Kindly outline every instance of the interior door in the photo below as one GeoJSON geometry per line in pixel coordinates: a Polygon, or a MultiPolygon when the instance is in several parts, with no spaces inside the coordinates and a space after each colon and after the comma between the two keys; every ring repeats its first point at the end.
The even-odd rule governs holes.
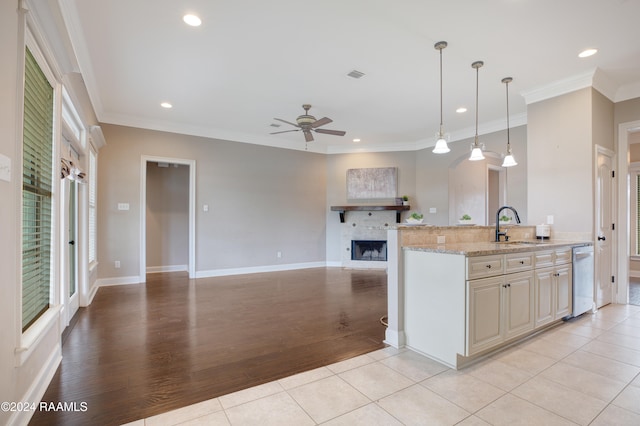
{"type": "Polygon", "coordinates": [[[63,264],[64,265],[65,277],[62,288],[63,292],[63,301],[65,316],[65,325],[68,325],[70,320],[77,311],[79,306],[78,285],[78,254],[77,233],[78,211],[78,183],[68,179],[64,179],[65,207],[65,223],[63,239],[63,244],[67,244],[67,249],[63,251],[64,255],[63,264]]]}
{"type": "Polygon", "coordinates": [[[614,282],[614,242],[615,234],[614,230],[615,206],[614,202],[615,190],[613,170],[614,158],[614,153],[601,147],[597,147],[596,197],[595,201],[596,207],[596,240],[594,250],[595,272],[595,300],[597,309],[613,301],[614,282]]]}

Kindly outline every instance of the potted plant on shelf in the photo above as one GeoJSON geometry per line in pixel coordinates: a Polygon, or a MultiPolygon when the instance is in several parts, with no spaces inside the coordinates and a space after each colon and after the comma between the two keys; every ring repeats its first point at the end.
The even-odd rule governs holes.
{"type": "Polygon", "coordinates": [[[405,205],[409,205],[409,197],[407,195],[403,195],[402,198],[402,204],[405,205]]]}
{"type": "Polygon", "coordinates": [[[418,212],[413,212],[406,220],[407,223],[412,224],[418,224],[422,223],[423,219],[423,214],[422,214],[418,212]]]}
{"type": "Polygon", "coordinates": [[[463,214],[459,220],[459,224],[464,224],[468,225],[473,224],[471,216],[467,214],[463,214]]]}

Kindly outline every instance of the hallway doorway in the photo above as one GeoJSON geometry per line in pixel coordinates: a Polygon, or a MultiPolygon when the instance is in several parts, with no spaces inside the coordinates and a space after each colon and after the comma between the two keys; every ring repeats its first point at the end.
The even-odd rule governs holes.
{"type": "Polygon", "coordinates": [[[142,156],[141,160],[140,219],[140,263],[139,282],[146,282],[146,272],[188,271],[189,278],[195,278],[195,160],[160,157],[142,156]]]}

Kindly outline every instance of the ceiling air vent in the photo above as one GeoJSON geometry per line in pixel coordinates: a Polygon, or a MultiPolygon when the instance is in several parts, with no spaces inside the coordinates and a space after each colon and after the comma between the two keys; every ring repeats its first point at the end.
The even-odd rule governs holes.
{"type": "Polygon", "coordinates": [[[362,72],[355,70],[353,70],[346,75],[348,76],[357,79],[358,79],[364,76],[365,74],[362,72]]]}
{"type": "Polygon", "coordinates": [[[280,125],[275,123],[271,123],[270,126],[271,127],[280,127],[280,125]]]}

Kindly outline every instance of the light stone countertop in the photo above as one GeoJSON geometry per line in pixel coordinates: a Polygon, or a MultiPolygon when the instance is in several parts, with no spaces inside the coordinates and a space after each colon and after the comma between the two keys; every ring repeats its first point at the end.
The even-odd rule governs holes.
{"type": "Polygon", "coordinates": [[[512,253],[539,251],[568,246],[575,247],[594,245],[591,241],[546,240],[542,241],[538,240],[513,240],[515,241],[502,242],[498,243],[494,242],[469,242],[445,244],[432,244],[403,246],[403,250],[450,254],[455,254],[464,255],[468,257],[512,253]]]}

